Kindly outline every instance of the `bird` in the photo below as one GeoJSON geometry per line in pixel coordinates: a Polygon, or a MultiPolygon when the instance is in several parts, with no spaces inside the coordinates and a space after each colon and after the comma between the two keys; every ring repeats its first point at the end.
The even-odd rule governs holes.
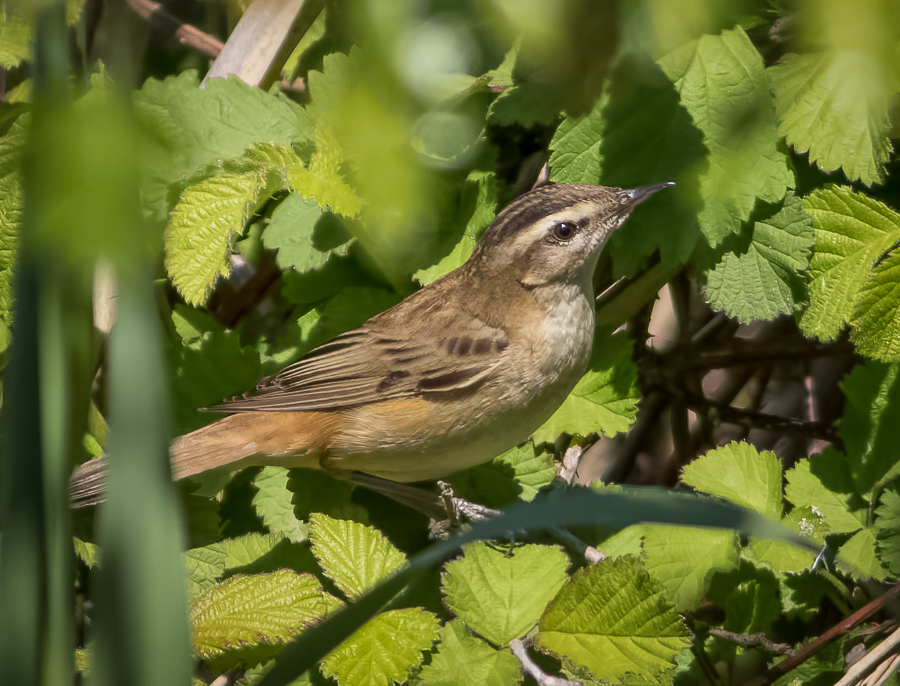
{"type": "MultiPolygon", "coordinates": [[[[227,416],[172,441],[169,452],[175,481],[216,469],[264,465],[318,469],[371,486],[434,480],[488,461],[524,441],[555,412],[586,371],[593,346],[595,314],[593,275],[599,256],[610,235],[623,225],[635,207],[673,182],[628,189],[586,184],[550,184],[518,196],[494,218],[463,265],[404,299],[400,303],[317,348],[274,375],[261,380],[254,391],[207,409],[227,416]]],[[[73,506],[95,504],[104,498],[106,457],[86,461],[73,474],[70,487],[73,506]]]]}

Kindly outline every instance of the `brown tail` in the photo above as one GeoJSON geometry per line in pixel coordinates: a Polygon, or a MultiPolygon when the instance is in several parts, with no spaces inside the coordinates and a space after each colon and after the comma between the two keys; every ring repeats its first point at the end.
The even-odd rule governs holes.
{"type": "MultiPolygon", "coordinates": [[[[177,439],[171,444],[173,479],[179,480],[211,470],[226,467],[233,469],[262,464],[295,467],[319,468],[319,455],[328,447],[337,417],[329,413],[248,412],[231,415],[177,439]]],[[[73,507],[95,505],[104,499],[105,485],[106,457],[89,460],[74,471],[69,485],[73,507]]]]}

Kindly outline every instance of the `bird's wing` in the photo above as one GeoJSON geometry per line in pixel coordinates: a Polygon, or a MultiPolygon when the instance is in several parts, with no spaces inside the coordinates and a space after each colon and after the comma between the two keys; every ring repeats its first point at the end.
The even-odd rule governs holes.
{"type": "Polygon", "coordinates": [[[255,391],[208,409],[228,413],[255,411],[316,411],[347,408],[389,399],[473,391],[489,378],[500,363],[509,342],[505,332],[486,325],[477,318],[456,313],[453,318],[452,335],[440,318],[430,320],[428,326],[415,328],[407,338],[399,337],[397,328],[376,317],[357,329],[344,333],[273,376],[261,380],[255,391]]]}

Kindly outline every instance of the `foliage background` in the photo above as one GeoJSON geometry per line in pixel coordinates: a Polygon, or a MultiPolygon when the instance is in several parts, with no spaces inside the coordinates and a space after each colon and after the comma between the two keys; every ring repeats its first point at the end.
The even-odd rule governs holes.
{"type": "Polygon", "coordinates": [[[0,626],[0,672],[9,683],[182,683],[227,677],[245,683],[519,683],[526,678],[516,652],[529,654],[543,672],[611,683],[835,683],[851,651],[893,646],[900,499],[895,484],[900,345],[896,139],[900,10],[889,0],[530,2],[307,2],[309,27],[261,84],[204,77],[218,41],[236,35],[241,3],[185,2],[167,9],[206,38],[178,45],[174,26],[136,2],[0,4],[0,334],[3,370],[2,535],[0,542],[0,626]],[[497,210],[533,186],[546,162],[550,181],[635,186],[674,180],[678,185],[640,208],[607,247],[597,273],[598,325],[591,369],[559,411],[526,444],[450,480],[457,494],[509,510],[502,525],[488,523],[442,545],[428,542],[426,520],[379,496],[314,473],[268,467],[169,485],[167,441],[214,418],[195,410],[251,388],[257,381],[463,263],[497,210]],[[105,451],[111,455],[109,501],[97,513],[67,509],[70,466],[105,451]],[[579,488],[562,494],[550,486],[564,457],[580,459],[579,488]]]}

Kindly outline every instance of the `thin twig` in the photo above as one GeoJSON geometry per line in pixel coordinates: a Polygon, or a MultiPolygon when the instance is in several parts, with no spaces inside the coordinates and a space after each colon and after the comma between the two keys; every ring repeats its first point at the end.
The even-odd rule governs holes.
{"type": "Polygon", "coordinates": [[[858,683],[863,679],[864,675],[871,671],[887,657],[891,655],[900,645],[900,629],[897,629],[880,644],[875,648],[864,658],[848,669],[845,675],[835,686],[853,686],[858,683]]]}
{"type": "Polygon", "coordinates": [[[816,639],[803,647],[793,656],[786,659],[773,667],[768,671],[764,680],[754,682],[752,686],[762,683],[772,683],[804,662],[820,651],[833,641],[848,633],[856,627],[881,610],[900,595],[900,584],[896,584],[881,595],[821,635],[816,639]]]}
{"type": "Polygon", "coordinates": [[[541,669],[528,653],[526,641],[517,638],[512,640],[508,646],[513,655],[519,660],[526,675],[531,676],[539,686],[583,686],[582,682],[570,680],[552,675],[548,674],[541,669]]]}
{"type": "Polygon", "coordinates": [[[196,49],[212,59],[217,58],[225,45],[221,41],[191,25],[181,22],[167,11],[162,5],[151,0],[125,0],[127,5],[137,14],[150,22],[153,27],[165,35],[175,35],[180,42],[196,49]]]}
{"type": "Polygon", "coordinates": [[[709,628],[709,634],[744,647],[753,647],[758,646],[768,652],[791,656],[797,653],[789,644],[779,643],[775,643],[770,640],[761,632],[753,635],[740,634],[718,628],[709,628]]]}
{"type": "Polygon", "coordinates": [[[876,670],[861,682],[861,686],[883,686],[886,682],[900,666],[900,655],[894,655],[894,656],[882,662],[876,670]]]}
{"type": "Polygon", "coordinates": [[[823,422],[810,422],[788,417],[784,417],[736,408],[726,404],[717,403],[699,395],[688,392],[683,388],[672,387],[666,388],[672,395],[681,399],[689,408],[699,412],[707,412],[719,421],[752,428],[800,434],[804,436],[826,440],[837,446],[842,445],[836,429],[832,424],[823,422]]]}

